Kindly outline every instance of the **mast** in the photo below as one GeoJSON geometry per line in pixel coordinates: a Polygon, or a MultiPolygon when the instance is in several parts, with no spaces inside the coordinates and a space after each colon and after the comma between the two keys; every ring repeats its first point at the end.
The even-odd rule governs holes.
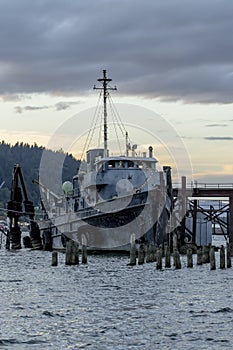
{"type": "Polygon", "coordinates": [[[116,87],[112,88],[108,86],[108,83],[112,81],[112,79],[107,78],[107,71],[105,70],[103,70],[103,78],[98,79],[99,82],[102,83],[102,87],[96,87],[94,84],[94,89],[103,91],[103,95],[104,113],[104,157],[106,157],[108,156],[107,137],[107,98],[109,94],[108,90],[117,90],[117,88],[116,87]]]}

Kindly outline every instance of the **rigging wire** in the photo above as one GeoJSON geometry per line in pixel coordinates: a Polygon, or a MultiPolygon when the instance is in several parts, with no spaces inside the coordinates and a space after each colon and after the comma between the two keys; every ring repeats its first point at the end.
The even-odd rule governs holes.
{"type": "MultiPolygon", "coordinates": [[[[92,132],[92,136],[93,136],[93,127],[94,121],[96,125],[96,122],[95,121],[97,113],[99,108],[100,101],[102,94],[102,90],[101,93],[100,92],[99,97],[95,111],[91,122],[91,127],[89,129],[87,137],[85,141],[81,157],[81,161],[83,158],[84,153],[87,148],[87,144],[89,140],[91,132],[92,132]]],[[[92,137],[90,138],[92,139],[92,137]]],[[[89,143],[90,145],[90,142],[89,143]]]]}
{"type": "Polygon", "coordinates": [[[114,112],[114,110],[111,102],[109,99],[109,104],[111,112],[112,112],[112,116],[113,124],[116,136],[119,149],[120,153],[121,155],[122,153],[120,142],[118,135],[117,129],[116,127],[118,123],[116,116],[114,112]]]}

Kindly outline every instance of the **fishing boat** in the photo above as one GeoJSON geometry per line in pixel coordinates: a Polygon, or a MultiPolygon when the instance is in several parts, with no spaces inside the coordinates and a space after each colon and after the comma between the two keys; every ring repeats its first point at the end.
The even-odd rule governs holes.
{"type": "Polygon", "coordinates": [[[44,219],[39,221],[39,225],[45,246],[55,248],[64,247],[68,238],[77,241],[80,245],[85,244],[90,250],[99,251],[128,251],[132,240],[139,242],[153,242],[160,245],[167,239],[166,229],[170,214],[172,190],[171,179],[171,170],[170,166],[164,166],[162,172],[157,169],[157,160],[153,154],[153,146],[148,147],[148,152],[137,153],[137,145],[131,143],[127,130],[124,135],[125,152],[116,156],[111,155],[108,146],[108,103],[111,90],[117,90],[110,86],[111,79],[107,78],[107,72],[103,69],[103,76],[98,80],[100,87],[93,86],[100,91],[100,95],[103,106],[103,146],[86,150],[86,160],[80,167],[77,173],[70,182],[66,181],[62,186],[63,194],[57,195],[40,183],[44,219]]]}

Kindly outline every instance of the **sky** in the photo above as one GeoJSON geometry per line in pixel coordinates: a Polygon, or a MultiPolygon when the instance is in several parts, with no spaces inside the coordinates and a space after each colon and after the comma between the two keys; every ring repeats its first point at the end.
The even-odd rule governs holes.
{"type": "Polygon", "coordinates": [[[81,157],[81,150],[98,97],[97,91],[93,91],[93,86],[102,75],[104,68],[119,90],[112,93],[113,99],[121,110],[123,123],[129,128],[136,140],[138,147],[145,151],[149,144],[153,144],[156,157],[162,165],[171,165],[178,180],[183,175],[188,176],[189,181],[226,183],[233,183],[233,164],[232,159],[233,137],[233,44],[232,40],[233,24],[233,2],[226,0],[86,0],[38,0],[33,2],[28,0],[0,0],[0,139],[13,144],[20,141],[46,146],[55,146],[72,152],[76,157],[81,157]]]}

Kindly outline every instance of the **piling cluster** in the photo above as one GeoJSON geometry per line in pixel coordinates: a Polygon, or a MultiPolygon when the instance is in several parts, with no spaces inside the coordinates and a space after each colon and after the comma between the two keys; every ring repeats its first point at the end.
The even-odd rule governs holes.
{"type": "MultiPolygon", "coordinates": [[[[157,246],[151,243],[147,245],[143,243],[140,244],[137,250],[135,242],[131,242],[130,253],[130,259],[129,266],[141,265],[145,263],[156,262],[156,269],[160,271],[163,267],[168,268],[181,269],[182,265],[179,251],[176,245],[174,243],[173,251],[171,252],[169,247],[166,243],[162,246],[157,246]]],[[[210,264],[210,270],[216,270],[216,259],[215,254],[217,250],[215,246],[208,245],[197,247],[195,252],[196,258],[196,265],[210,264]]],[[[225,247],[222,245],[219,250],[219,269],[231,268],[231,253],[229,244],[225,247]]],[[[187,247],[186,253],[186,257],[187,257],[185,266],[188,268],[193,268],[194,264],[194,255],[192,247],[187,247]]]]}
{"type": "MultiPolygon", "coordinates": [[[[66,243],[65,263],[65,265],[77,265],[79,264],[79,260],[80,248],[78,243],[74,241],[70,240],[66,243]]],[[[86,245],[83,244],[81,248],[81,260],[82,264],[87,264],[87,249],[86,245]]],[[[58,253],[57,251],[53,251],[52,254],[52,266],[57,266],[58,264],[58,253]]]]}

